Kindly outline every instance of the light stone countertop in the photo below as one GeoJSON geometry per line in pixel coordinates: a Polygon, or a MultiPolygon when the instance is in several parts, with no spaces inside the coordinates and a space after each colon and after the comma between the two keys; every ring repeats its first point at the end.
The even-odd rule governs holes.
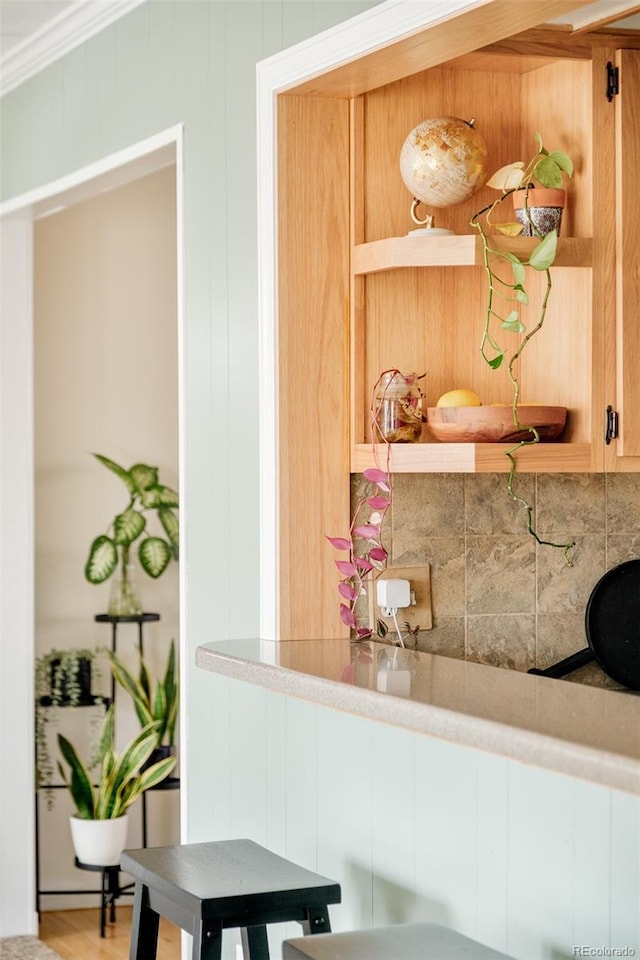
{"type": "Polygon", "coordinates": [[[250,639],[207,643],[196,649],[196,664],[203,669],[264,687],[279,693],[488,752],[640,796],[640,693],[592,687],[366,641],[357,643],[346,640],[271,641],[250,639]]]}

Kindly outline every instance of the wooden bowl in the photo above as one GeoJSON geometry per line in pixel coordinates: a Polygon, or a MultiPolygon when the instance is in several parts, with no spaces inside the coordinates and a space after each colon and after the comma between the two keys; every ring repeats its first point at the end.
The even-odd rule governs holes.
{"type": "MultiPolygon", "coordinates": [[[[532,435],[529,430],[516,430],[513,421],[513,411],[510,405],[497,406],[439,407],[427,409],[428,425],[434,437],[441,442],[499,442],[508,443],[531,439],[532,435]]],[[[567,407],[535,405],[518,405],[518,414],[520,423],[529,427],[536,427],[541,441],[557,440],[566,425],[567,407]]]]}

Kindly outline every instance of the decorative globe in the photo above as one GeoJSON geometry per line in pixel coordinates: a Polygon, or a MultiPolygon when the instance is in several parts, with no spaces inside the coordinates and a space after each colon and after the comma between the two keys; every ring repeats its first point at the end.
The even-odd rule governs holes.
{"type": "Polygon", "coordinates": [[[403,181],[414,198],[431,207],[445,207],[457,204],[469,198],[484,182],[485,165],[487,150],[484,140],[474,128],[474,120],[468,122],[454,117],[441,117],[423,121],[411,131],[405,140],[400,153],[400,170],[403,181]]]}

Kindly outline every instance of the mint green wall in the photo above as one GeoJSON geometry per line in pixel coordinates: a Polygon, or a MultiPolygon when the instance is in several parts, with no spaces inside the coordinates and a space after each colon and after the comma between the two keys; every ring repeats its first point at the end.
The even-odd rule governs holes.
{"type": "MultiPolygon", "coordinates": [[[[570,960],[574,946],[631,948],[640,954],[640,798],[278,694],[250,684],[210,674],[206,678],[213,706],[210,755],[219,761],[210,781],[211,839],[244,835],[342,884],[343,903],[330,909],[334,931],[421,921],[442,923],[521,960],[570,960]]],[[[278,939],[301,934],[293,923],[272,933],[274,958],[278,939]]],[[[224,953],[225,960],[234,958],[231,944],[224,953]]]]}
{"type": "Polygon", "coordinates": [[[235,835],[248,835],[343,882],[345,904],[336,911],[336,927],[359,926],[421,918],[441,920],[523,958],[560,960],[571,955],[570,943],[638,946],[640,809],[636,799],[300,703],[203,673],[192,664],[196,645],[218,637],[251,636],[258,628],[258,469],[254,67],[258,60],[374,4],[368,2],[151,0],[2,99],[0,188],[5,201],[178,123],[185,124],[185,470],[182,504],[188,651],[185,664],[188,724],[183,732],[188,785],[187,838],[192,841],[235,835]]]}
{"type": "Polygon", "coordinates": [[[211,762],[209,737],[212,721],[210,684],[193,667],[195,645],[218,637],[256,635],[258,628],[258,374],[256,229],[255,66],[259,60],[374,5],[373,0],[284,0],[209,2],[150,0],[0,100],[1,196],[3,201],[49,182],[180,122],[184,123],[185,350],[183,359],[186,489],[181,490],[187,621],[186,679],[188,723],[183,733],[189,788],[188,834],[205,834],[211,828],[210,797],[200,777],[211,762]]]}

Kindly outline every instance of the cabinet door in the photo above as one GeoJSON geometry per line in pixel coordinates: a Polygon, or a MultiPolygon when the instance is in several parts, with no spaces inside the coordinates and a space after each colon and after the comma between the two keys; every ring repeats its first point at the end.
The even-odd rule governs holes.
{"type": "MultiPolygon", "coordinates": [[[[616,57],[619,74],[619,93],[616,99],[616,195],[617,217],[616,253],[617,321],[617,400],[619,415],[619,438],[617,442],[617,457],[640,457],[640,197],[638,181],[640,160],[640,50],[618,50],[616,57]]],[[[640,460],[635,464],[625,464],[632,469],[640,469],[640,460]]]]}

